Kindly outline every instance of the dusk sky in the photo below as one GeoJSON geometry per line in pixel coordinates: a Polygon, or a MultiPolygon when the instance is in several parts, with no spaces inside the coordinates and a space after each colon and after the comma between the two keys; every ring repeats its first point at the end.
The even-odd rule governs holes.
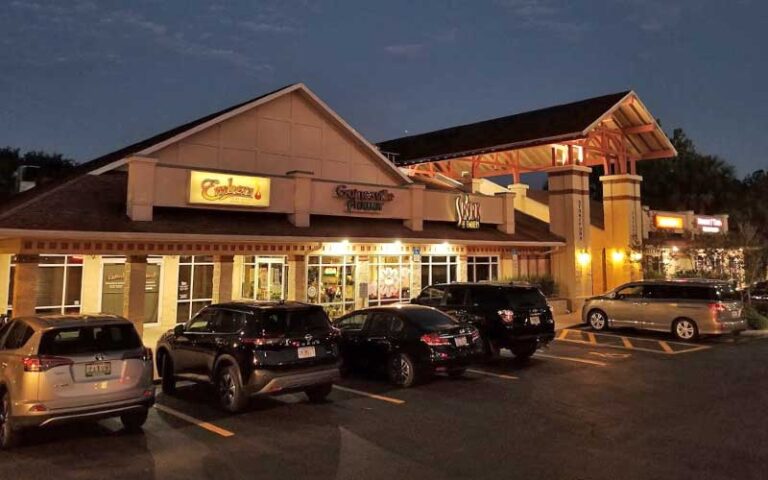
{"type": "Polygon", "coordinates": [[[768,166],[768,61],[768,2],[705,0],[669,1],[614,0],[590,1],[524,0],[468,1],[244,1],[222,2],[144,0],[128,2],[104,1],[0,0],[0,145],[60,152],[81,162],[185,122],[290,83],[303,82],[372,142],[633,88],[670,135],[674,127],[683,127],[702,152],[716,154],[736,165],[740,174],[768,166]]]}

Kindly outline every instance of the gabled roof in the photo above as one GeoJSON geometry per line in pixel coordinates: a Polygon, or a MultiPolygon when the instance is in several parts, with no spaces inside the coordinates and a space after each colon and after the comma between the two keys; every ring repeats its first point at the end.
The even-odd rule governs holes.
{"type": "Polygon", "coordinates": [[[348,124],[326,104],[302,83],[294,83],[191,121],[130,145],[79,165],[73,169],[63,178],[36,187],[16,195],[0,207],[0,218],[11,211],[24,206],[29,200],[46,194],[85,174],[98,175],[119,167],[131,156],[149,156],[156,151],[225,120],[294,91],[300,91],[308,97],[322,110],[326,113],[341,127],[348,132],[367,150],[376,158],[384,169],[390,170],[392,175],[407,183],[412,183],[408,176],[404,174],[383,156],[380,151],[348,124]]]}
{"type": "Polygon", "coordinates": [[[639,135],[654,135],[646,139],[653,144],[651,150],[660,145],[665,151],[674,148],[632,90],[620,92],[579,101],[516,114],[498,118],[380,142],[378,146],[383,153],[391,155],[396,165],[403,166],[507,150],[525,148],[583,138],[605,118],[617,112],[624,103],[639,105],[631,115],[620,114],[626,125],[621,126],[629,128],[642,126],[644,130],[631,133],[637,137],[632,143],[646,143],[639,135]],[[645,131],[650,125],[652,131],[645,131]]]}

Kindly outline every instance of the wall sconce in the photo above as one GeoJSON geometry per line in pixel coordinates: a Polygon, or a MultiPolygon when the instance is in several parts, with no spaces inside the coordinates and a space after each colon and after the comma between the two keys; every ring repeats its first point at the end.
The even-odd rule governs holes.
{"type": "Polygon", "coordinates": [[[587,250],[583,250],[577,253],[577,260],[578,264],[582,267],[587,267],[591,262],[591,255],[587,250]]]}
{"type": "Polygon", "coordinates": [[[618,264],[623,263],[625,259],[626,255],[624,251],[622,250],[616,249],[612,252],[611,256],[613,263],[618,264]]]}

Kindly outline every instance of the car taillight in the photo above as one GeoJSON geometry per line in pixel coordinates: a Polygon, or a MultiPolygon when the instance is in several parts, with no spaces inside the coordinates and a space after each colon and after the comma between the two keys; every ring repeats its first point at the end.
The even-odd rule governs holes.
{"type": "Polygon", "coordinates": [[[442,337],[436,333],[431,333],[429,334],[425,334],[421,336],[420,341],[430,346],[439,346],[450,345],[449,339],[442,337]]]}
{"type": "Polygon", "coordinates": [[[503,322],[509,324],[513,323],[514,319],[514,311],[510,310],[500,310],[497,312],[503,322]]]}
{"type": "Polygon", "coordinates": [[[70,359],[66,358],[50,356],[28,356],[23,359],[24,372],[43,372],[56,367],[73,365],[74,362],[70,359]]]}
{"type": "Polygon", "coordinates": [[[722,303],[712,303],[708,305],[709,309],[712,314],[712,316],[716,318],[717,317],[719,313],[724,312],[727,310],[726,306],[722,303]]]}
{"type": "Polygon", "coordinates": [[[478,341],[480,338],[480,332],[476,329],[472,331],[471,336],[473,342],[478,341]]]}

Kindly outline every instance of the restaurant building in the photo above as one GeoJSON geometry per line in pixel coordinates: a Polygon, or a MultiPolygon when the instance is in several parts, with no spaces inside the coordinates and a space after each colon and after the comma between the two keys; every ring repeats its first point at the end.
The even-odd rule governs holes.
{"type": "Polygon", "coordinates": [[[429,283],[496,280],[552,274],[572,309],[586,297],[640,272],[626,257],[606,263],[606,255],[641,245],[639,182],[635,161],[675,155],[670,143],[632,91],[375,145],[370,144],[303,84],[295,84],[185,124],[77,167],[69,177],[22,192],[0,208],[0,310],[15,316],[54,312],[111,312],[129,317],[148,339],[189,318],[204,305],[236,298],[301,300],[322,305],[333,316],[365,306],[407,301],[429,283]],[[593,215],[587,182],[591,164],[605,165],[603,215],[593,215]],[[522,172],[548,172],[549,191],[528,194],[528,186],[518,182],[522,172]],[[512,185],[500,185],[487,178],[511,174],[512,185]]]}

